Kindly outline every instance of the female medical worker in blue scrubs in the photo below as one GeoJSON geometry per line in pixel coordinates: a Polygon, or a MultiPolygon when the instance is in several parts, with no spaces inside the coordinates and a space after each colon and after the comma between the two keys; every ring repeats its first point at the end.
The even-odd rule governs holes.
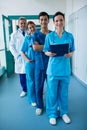
{"type": "Polygon", "coordinates": [[[26,74],[27,88],[27,93],[29,104],[30,102],[32,106],[36,106],[35,91],[35,79],[34,81],[35,77],[34,79],[35,73],[35,53],[33,49],[32,48],[31,40],[32,38],[32,34],[36,31],[36,27],[34,23],[35,22],[29,21],[27,24],[28,30],[28,34],[25,38],[23,42],[23,45],[21,51],[22,51],[22,55],[24,58],[26,62],[25,68],[26,70],[26,74]]]}
{"type": "Polygon", "coordinates": [[[72,56],[75,49],[74,46],[74,39],[71,33],[68,32],[64,30],[65,21],[65,17],[63,13],[61,12],[56,12],[53,17],[53,22],[55,26],[55,31],[52,32],[46,36],[45,44],[44,47],[44,51],[46,55],[50,57],[49,59],[47,71],[47,89],[46,106],[46,111],[49,118],[49,123],[52,125],[56,125],[56,120],[58,116],[58,112],[57,109],[59,106],[60,115],[65,123],[70,123],[71,121],[68,115],[68,90],[70,79],[70,57],[72,56]],[[65,54],[62,56],[57,56],[56,53],[52,53],[51,50],[50,45],[59,44],[65,44],[68,43],[69,45],[69,50],[68,48],[69,53],[65,54]]]}

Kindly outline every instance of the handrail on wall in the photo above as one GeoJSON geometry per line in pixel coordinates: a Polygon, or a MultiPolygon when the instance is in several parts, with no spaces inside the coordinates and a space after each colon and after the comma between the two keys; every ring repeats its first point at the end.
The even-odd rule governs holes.
{"type": "Polygon", "coordinates": [[[4,51],[6,49],[0,49],[0,51],[4,51]]]}

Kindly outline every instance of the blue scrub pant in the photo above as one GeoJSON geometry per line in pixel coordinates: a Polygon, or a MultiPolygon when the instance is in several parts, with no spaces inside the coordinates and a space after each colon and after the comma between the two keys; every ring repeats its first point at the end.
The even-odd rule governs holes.
{"type": "Polygon", "coordinates": [[[36,98],[37,108],[41,108],[42,110],[43,106],[43,91],[45,79],[47,78],[46,71],[37,69],[35,71],[35,84],[36,98]]]}
{"type": "Polygon", "coordinates": [[[61,117],[63,114],[67,114],[68,112],[68,89],[70,80],[70,76],[61,77],[49,76],[48,74],[47,79],[47,88],[46,103],[46,111],[49,118],[56,118],[58,117],[58,113],[57,109],[59,105],[60,115],[61,117]]]}
{"type": "Polygon", "coordinates": [[[31,63],[26,63],[26,68],[25,66],[26,71],[26,75],[27,87],[27,95],[29,103],[36,102],[35,91],[35,63],[33,62],[29,62],[31,63]]]}
{"type": "Polygon", "coordinates": [[[26,74],[19,74],[20,79],[20,83],[22,87],[22,90],[25,92],[27,92],[27,88],[26,81],[26,74]]]}

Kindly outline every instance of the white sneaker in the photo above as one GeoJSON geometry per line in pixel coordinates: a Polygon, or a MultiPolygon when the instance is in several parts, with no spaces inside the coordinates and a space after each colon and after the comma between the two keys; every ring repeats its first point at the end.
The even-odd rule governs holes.
{"type": "Polygon", "coordinates": [[[63,121],[67,124],[71,123],[71,121],[67,114],[64,114],[62,117],[63,121]]]}
{"type": "Polygon", "coordinates": [[[52,125],[56,125],[56,118],[50,118],[49,123],[52,125]]]}
{"type": "Polygon", "coordinates": [[[36,102],[32,102],[31,104],[34,108],[36,106],[36,102]]]}
{"type": "Polygon", "coordinates": [[[42,111],[42,109],[38,108],[36,110],[36,115],[39,115],[37,116],[41,115],[42,111]]]}
{"type": "Polygon", "coordinates": [[[20,95],[20,97],[22,97],[26,96],[27,92],[22,91],[20,95]]]}

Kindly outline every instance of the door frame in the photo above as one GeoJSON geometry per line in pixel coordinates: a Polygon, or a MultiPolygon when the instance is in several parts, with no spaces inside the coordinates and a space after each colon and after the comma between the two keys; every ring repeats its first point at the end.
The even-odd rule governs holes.
{"type": "Polygon", "coordinates": [[[12,29],[12,20],[10,20],[7,16],[3,15],[2,16],[3,30],[4,41],[5,51],[6,65],[6,71],[7,77],[10,77],[14,72],[14,59],[9,49],[8,50],[8,46],[7,43],[8,45],[7,40],[6,31],[8,31],[8,39],[10,42],[10,34],[11,34],[13,30],[12,29]],[[8,22],[8,26],[6,27],[5,28],[6,22],[5,24],[6,20],[8,22]]]}

